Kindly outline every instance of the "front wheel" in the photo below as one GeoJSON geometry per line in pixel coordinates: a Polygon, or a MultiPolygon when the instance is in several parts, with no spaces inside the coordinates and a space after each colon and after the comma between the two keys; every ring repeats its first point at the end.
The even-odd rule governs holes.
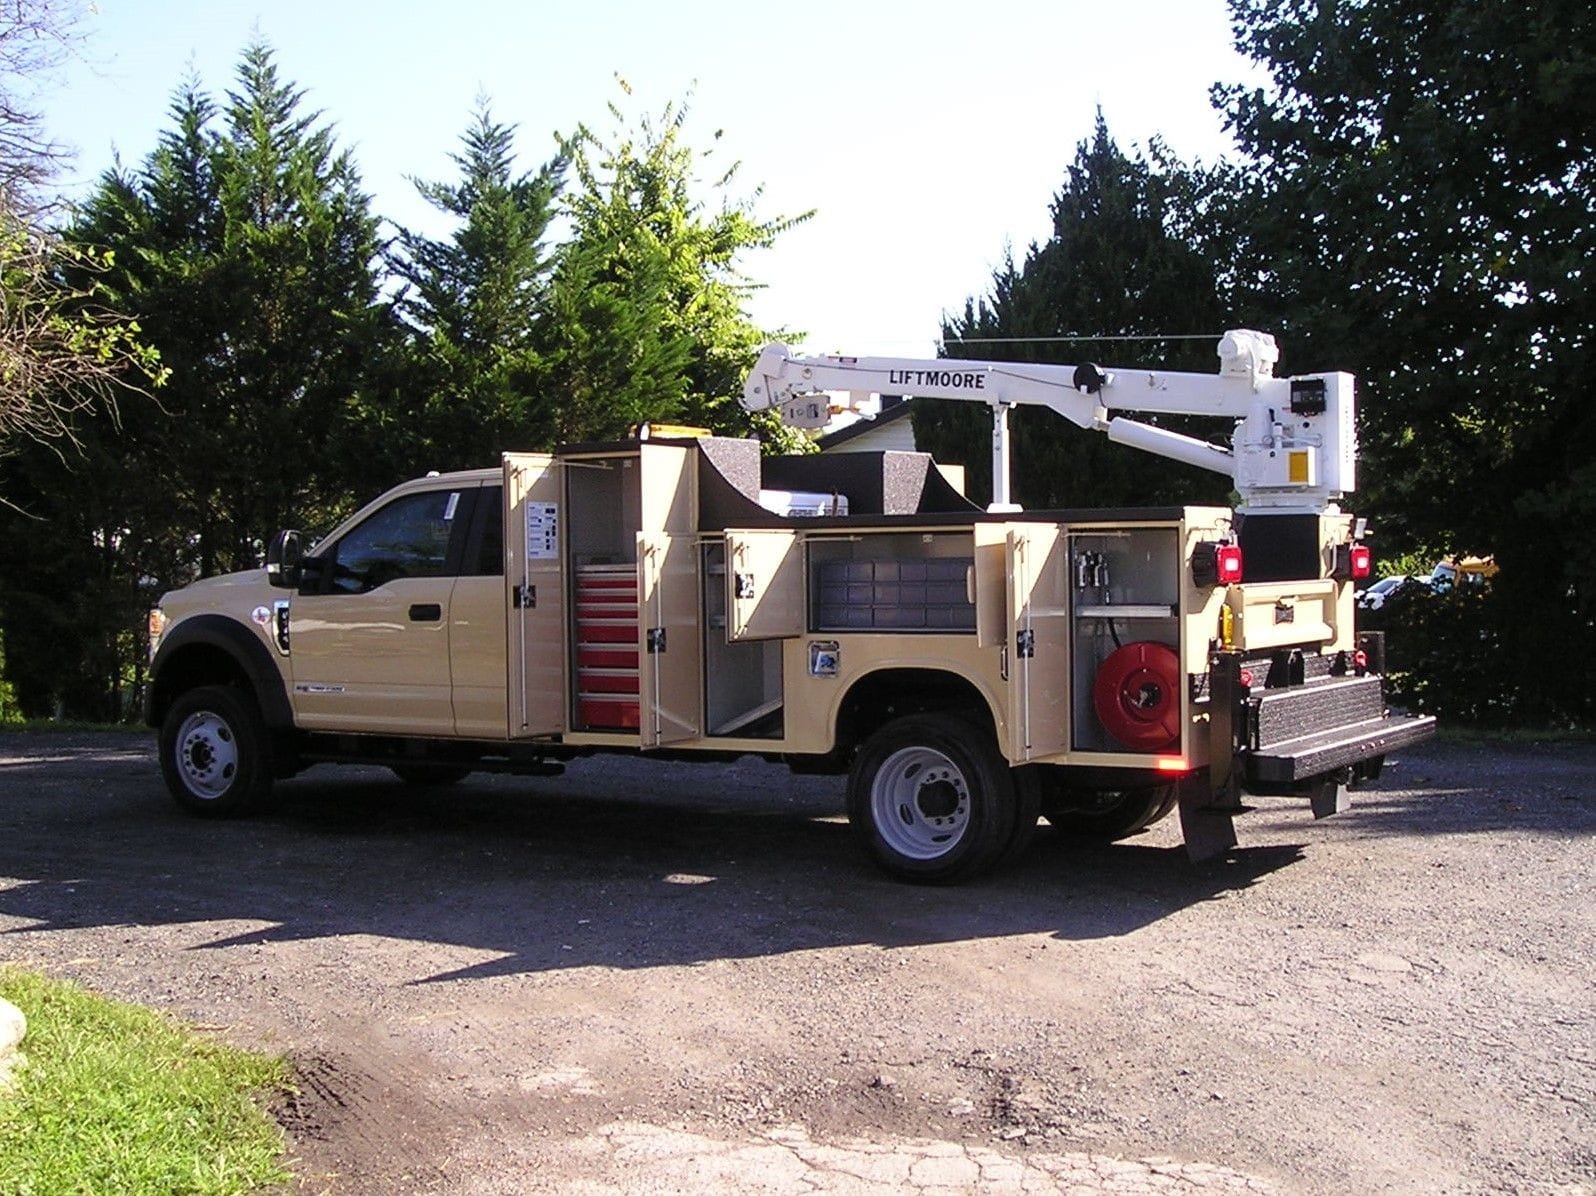
{"type": "Polygon", "coordinates": [[[885,871],[903,879],[931,883],[949,883],[969,879],[991,867],[1008,847],[1016,825],[1017,801],[1012,774],[998,753],[991,734],[964,719],[943,713],[907,716],[884,726],[864,743],[855,757],[848,784],[849,823],[870,855],[885,871]]]}
{"type": "Polygon", "coordinates": [[[162,724],[159,742],[160,763],[167,788],[178,805],[188,813],[210,817],[239,815],[260,804],[270,792],[272,781],[267,732],[249,696],[230,686],[205,686],[188,692],[175,699],[162,724]]]}

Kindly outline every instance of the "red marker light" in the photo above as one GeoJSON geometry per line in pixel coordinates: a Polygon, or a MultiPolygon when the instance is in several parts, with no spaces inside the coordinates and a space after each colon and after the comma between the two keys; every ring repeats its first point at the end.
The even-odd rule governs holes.
{"type": "Polygon", "coordinates": [[[1351,576],[1356,580],[1370,576],[1372,569],[1372,552],[1367,546],[1355,543],[1350,546],[1349,559],[1351,576]]]}
{"type": "Polygon", "coordinates": [[[1357,649],[1351,655],[1351,661],[1355,672],[1360,676],[1366,673],[1368,668],[1368,657],[1366,652],[1361,649],[1357,649]]]}
{"type": "Polygon", "coordinates": [[[1254,677],[1251,669],[1242,669],[1239,674],[1239,681],[1242,686],[1250,689],[1254,683],[1254,677]]]}
{"type": "Polygon", "coordinates": [[[1227,585],[1239,583],[1243,576],[1243,555],[1239,546],[1232,544],[1223,544],[1218,547],[1216,555],[1216,565],[1219,584],[1227,585]]]}
{"type": "Polygon", "coordinates": [[[1167,772],[1186,772],[1191,770],[1183,757],[1160,757],[1155,762],[1155,767],[1158,771],[1167,772]]]}

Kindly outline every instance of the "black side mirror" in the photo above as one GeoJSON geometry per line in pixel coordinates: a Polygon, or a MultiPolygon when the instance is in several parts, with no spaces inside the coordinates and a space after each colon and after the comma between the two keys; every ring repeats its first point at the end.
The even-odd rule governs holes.
{"type": "Polygon", "coordinates": [[[269,585],[280,588],[295,589],[300,586],[304,548],[301,534],[296,530],[282,530],[275,535],[268,546],[266,554],[266,566],[269,585]]]}

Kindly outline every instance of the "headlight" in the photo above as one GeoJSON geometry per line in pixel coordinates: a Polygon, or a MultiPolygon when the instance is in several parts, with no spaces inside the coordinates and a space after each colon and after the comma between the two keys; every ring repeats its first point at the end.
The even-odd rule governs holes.
{"type": "Polygon", "coordinates": [[[148,616],[147,625],[149,645],[149,656],[152,662],[167,624],[167,619],[162,608],[158,606],[150,609],[148,616]]]}

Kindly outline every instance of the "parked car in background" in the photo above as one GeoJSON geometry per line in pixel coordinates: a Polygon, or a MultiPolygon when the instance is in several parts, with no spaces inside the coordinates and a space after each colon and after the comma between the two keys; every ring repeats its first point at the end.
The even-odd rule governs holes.
{"type": "Polygon", "coordinates": [[[1355,604],[1359,609],[1372,611],[1379,610],[1391,596],[1404,586],[1411,583],[1425,581],[1425,579],[1416,579],[1404,574],[1382,578],[1356,595],[1355,604]]]}

